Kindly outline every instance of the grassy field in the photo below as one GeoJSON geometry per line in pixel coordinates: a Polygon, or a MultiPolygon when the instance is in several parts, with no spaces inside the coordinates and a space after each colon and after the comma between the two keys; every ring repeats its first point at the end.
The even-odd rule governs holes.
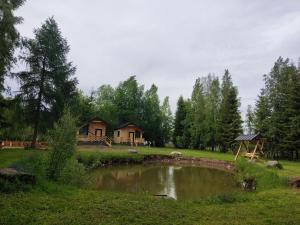
{"type": "MultiPolygon", "coordinates": [[[[225,196],[219,196],[200,199],[192,201],[179,201],[164,199],[160,199],[144,194],[129,194],[83,189],[48,182],[43,188],[37,187],[27,191],[8,194],[0,193],[0,225],[21,224],[145,224],[217,224],[276,224],[285,225],[300,224],[300,191],[278,184],[270,184],[278,180],[277,173],[281,176],[299,176],[300,164],[296,162],[281,161],[285,170],[269,170],[261,165],[246,168],[246,172],[254,174],[266,183],[257,183],[263,187],[252,193],[243,193],[225,196]]],[[[118,148],[113,150],[84,147],[78,150],[77,154],[86,157],[97,157],[103,159],[122,157],[137,157],[142,154],[168,154],[175,149],[143,148],[138,148],[140,154],[136,155],[127,153],[128,147],[118,148]]],[[[29,155],[45,154],[45,151],[27,150],[0,150],[0,167],[8,166],[29,155]]],[[[233,161],[233,155],[202,151],[180,150],[184,156],[203,157],[229,161],[233,161]]]]}

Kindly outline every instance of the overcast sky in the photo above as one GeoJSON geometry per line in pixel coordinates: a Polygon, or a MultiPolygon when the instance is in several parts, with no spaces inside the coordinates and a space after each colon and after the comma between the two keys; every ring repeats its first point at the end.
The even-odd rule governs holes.
{"type": "Polygon", "coordinates": [[[300,0],[254,0],[250,1],[240,0],[92,0],[27,0],[24,6],[15,13],[24,18],[23,24],[17,27],[23,36],[32,37],[34,28],[39,27],[47,17],[54,16],[59,25],[63,35],[67,39],[71,49],[69,57],[77,67],[76,75],[79,81],[79,87],[87,93],[103,84],[110,84],[114,86],[131,75],[136,75],[138,81],[148,88],[153,82],[158,86],[160,99],[170,95],[171,106],[174,111],[179,94],[189,98],[196,78],[211,73],[221,77],[227,67],[232,75],[234,84],[238,86],[242,104],[241,110],[244,111],[248,104],[253,104],[263,84],[262,75],[269,72],[275,60],[280,56],[292,58],[296,63],[300,53],[300,0]]]}

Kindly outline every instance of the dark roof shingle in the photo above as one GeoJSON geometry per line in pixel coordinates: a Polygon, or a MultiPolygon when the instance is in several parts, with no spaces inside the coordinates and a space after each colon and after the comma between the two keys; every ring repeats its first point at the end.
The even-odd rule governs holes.
{"type": "Polygon", "coordinates": [[[262,137],[261,136],[258,132],[258,134],[253,134],[241,135],[236,138],[235,137],[235,141],[250,141],[255,140],[262,137]]]}

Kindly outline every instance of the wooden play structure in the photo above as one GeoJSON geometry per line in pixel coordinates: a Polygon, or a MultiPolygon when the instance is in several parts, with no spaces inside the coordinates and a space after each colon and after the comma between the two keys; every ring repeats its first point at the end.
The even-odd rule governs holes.
{"type": "Polygon", "coordinates": [[[244,150],[245,150],[244,156],[251,159],[249,160],[251,160],[254,158],[258,158],[259,154],[264,154],[263,151],[264,144],[266,140],[259,134],[251,134],[247,135],[241,135],[239,136],[234,140],[240,142],[240,144],[237,152],[235,156],[235,160],[237,159],[240,153],[244,150]],[[254,145],[254,149],[253,147],[254,145]]]}

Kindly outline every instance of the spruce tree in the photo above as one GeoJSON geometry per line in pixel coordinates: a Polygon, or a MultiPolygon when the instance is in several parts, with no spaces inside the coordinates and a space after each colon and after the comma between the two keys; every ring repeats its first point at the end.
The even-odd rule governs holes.
{"type": "Polygon", "coordinates": [[[173,140],[175,147],[182,147],[184,146],[183,141],[183,135],[185,127],[186,111],[185,101],[184,100],[182,96],[180,96],[177,103],[177,109],[175,115],[174,125],[173,140]]]}
{"type": "Polygon", "coordinates": [[[237,88],[233,86],[232,82],[231,77],[228,70],[225,70],[225,73],[223,77],[222,88],[221,90],[222,98],[220,106],[220,111],[217,130],[218,138],[218,142],[220,146],[222,152],[225,152],[231,149],[235,139],[242,131],[241,127],[241,123],[242,123],[240,114],[239,109],[240,104],[238,98],[237,88]]]}
{"type": "Polygon", "coordinates": [[[21,58],[27,64],[27,70],[16,74],[20,82],[20,94],[26,106],[28,112],[27,117],[33,127],[34,131],[32,141],[32,147],[36,146],[37,137],[40,129],[41,121],[44,123],[51,121],[53,115],[59,116],[63,109],[63,104],[67,104],[73,94],[77,81],[71,77],[75,72],[75,68],[71,63],[67,61],[67,54],[69,51],[69,47],[66,40],[62,36],[57,24],[53,18],[48,18],[42,26],[42,27],[34,31],[35,37],[34,39],[25,39],[23,43],[23,50],[21,58]]]}

